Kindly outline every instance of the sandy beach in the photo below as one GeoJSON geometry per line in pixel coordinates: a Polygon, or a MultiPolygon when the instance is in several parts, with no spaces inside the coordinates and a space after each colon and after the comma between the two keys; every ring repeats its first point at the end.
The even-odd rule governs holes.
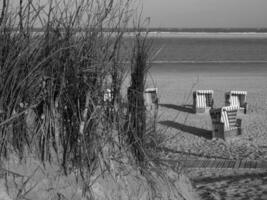
{"type": "MultiPolygon", "coordinates": [[[[186,158],[190,153],[194,157],[217,157],[229,159],[239,159],[262,160],[267,159],[267,126],[266,122],[267,118],[267,68],[263,65],[251,65],[220,65],[212,66],[186,65],[180,66],[156,65],[151,67],[147,82],[147,87],[152,87],[156,86],[159,90],[160,103],[158,121],[158,130],[164,134],[165,139],[162,145],[180,153],[165,152],[168,158],[178,159],[182,157],[186,158]],[[209,89],[214,90],[214,99],[215,107],[220,107],[224,105],[224,93],[231,90],[244,90],[248,92],[247,100],[248,104],[248,113],[237,116],[242,119],[242,135],[227,142],[220,140],[211,140],[208,136],[211,129],[211,120],[208,113],[200,114],[194,114],[191,107],[193,101],[192,92],[198,89],[209,89]]],[[[267,175],[265,170],[230,170],[192,169],[187,171],[201,197],[205,199],[266,199],[267,189],[267,175]],[[246,174],[253,174],[249,176],[246,174]]]]}

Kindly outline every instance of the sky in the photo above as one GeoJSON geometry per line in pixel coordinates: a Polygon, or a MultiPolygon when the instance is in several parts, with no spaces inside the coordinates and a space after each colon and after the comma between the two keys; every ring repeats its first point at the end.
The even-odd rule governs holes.
{"type": "MultiPolygon", "coordinates": [[[[160,27],[189,28],[267,28],[267,0],[131,0],[138,4],[138,8],[142,11],[142,17],[150,17],[150,27],[160,27]]],[[[11,4],[15,4],[20,1],[10,0],[11,4]]],[[[44,4],[49,0],[37,0],[44,4]]]]}
{"type": "Polygon", "coordinates": [[[189,28],[258,28],[267,27],[267,0],[141,0],[142,4],[142,12],[144,17],[150,17],[150,27],[166,27],[189,28]]]}

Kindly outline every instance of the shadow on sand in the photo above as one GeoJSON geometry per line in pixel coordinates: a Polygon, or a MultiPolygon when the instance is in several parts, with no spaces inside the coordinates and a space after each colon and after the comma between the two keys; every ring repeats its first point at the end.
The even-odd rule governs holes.
{"type": "MultiPolygon", "coordinates": [[[[192,152],[181,151],[165,147],[157,147],[158,150],[163,151],[167,153],[171,153],[180,154],[188,156],[193,156],[198,157],[204,159],[202,158],[211,159],[225,159],[225,157],[221,156],[213,156],[200,154],[192,152]]],[[[173,160],[174,162],[178,162],[177,160],[173,160]]]]}
{"type": "Polygon", "coordinates": [[[172,109],[183,112],[191,113],[195,113],[193,109],[193,106],[191,105],[182,105],[166,104],[159,104],[160,106],[172,109]]]}
{"type": "Polygon", "coordinates": [[[263,178],[267,177],[267,172],[254,172],[250,174],[244,173],[245,174],[231,175],[224,176],[212,177],[196,178],[192,181],[195,183],[211,183],[221,181],[230,181],[227,183],[231,184],[229,183],[235,182],[240,180],[249,178],[252,179],[256,179],[263,178]]]}
{"type": "Polygon", "coordinates": [[[160,121],[159,123],[166,126],[180,130],[197,136],[206,138],[207,139],[212,139],[212,131],[195,127],[190,126],[179,123],[172,121],[168,121],[168,120],[166,121],[160,121]]]}

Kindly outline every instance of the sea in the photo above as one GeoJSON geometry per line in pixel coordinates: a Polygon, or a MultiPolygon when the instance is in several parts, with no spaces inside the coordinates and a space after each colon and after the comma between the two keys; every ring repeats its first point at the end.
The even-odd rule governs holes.
{"type": "Polygon", "coordinates": [[[196,32],[154,32],[149,33],[148,42],[150,46],[149,54],[151,64],[150,67],[153,72],[159,72],[161,73],[168,72],[191,73],[189,72],[202,73],[211,72],[218,73],[230,73],[247,74],[263,76],[267,76],[267,33],[245,32],[234,32],[228,33],[218,32],[214,33],[196,32]]]}

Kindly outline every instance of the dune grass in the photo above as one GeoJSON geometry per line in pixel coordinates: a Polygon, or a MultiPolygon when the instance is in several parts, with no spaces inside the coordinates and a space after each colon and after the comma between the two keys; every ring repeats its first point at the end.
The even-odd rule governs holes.
{"type": "Polygon", "coordinates": [[[143,96],[148,60],[146,37],[138,31],[132,45],[125,45],[123,39],[124,31],[131,21],[134,11],[132,1],[86,1],[82,0],[70,1],[49,1],[47,7],[32,1],[26,1],[20,0],[17,9],[8,8],[8,1],[4,1],[6,7],[2,11],[0,23],[0,104],[1,116],[0,127],[0,155],[2,171],[2,181],[0,187],[14,199],[171,199],[185,199],[183,194],[190,185],[185,183],[181,189],[179,175],[181,171],[179,166],[174,167],[161,160],[159,155],[155,149],[157,142],[156,133],[147,133],[143,96]],[[125,76],[125,59],[129,60],[132,67],[132,76],[130,89],[134,95],[127,100],[123,98],[121,90],[125,76]],[[104,101],[104,96],[108,88],[112,91],[111,100],[104,101]],[[33,31],[36,25],[41,25],[43,31],[39,32],[33,31]]]}

